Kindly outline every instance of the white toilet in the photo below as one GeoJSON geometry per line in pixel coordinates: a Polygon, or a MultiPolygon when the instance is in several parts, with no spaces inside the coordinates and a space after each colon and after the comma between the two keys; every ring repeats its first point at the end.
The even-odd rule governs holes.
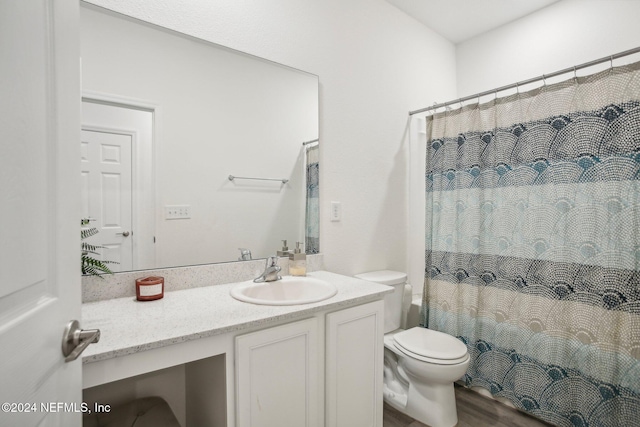
{"type": "Polygon", "coordinates": [[[394,292],[385,296],[384,377],[384,400],[393,407],[419,421],[433,427],[454,427],[457,423],[457,415],[453,383],[465,374],[470,360],[466,347],[460,340],[444,333],[416,326],[406,330],[400,329],[402,314],[402,301],[407,277],[405,273],[385,270],[355,275],[357,278],[394,287],[394,292]]]}

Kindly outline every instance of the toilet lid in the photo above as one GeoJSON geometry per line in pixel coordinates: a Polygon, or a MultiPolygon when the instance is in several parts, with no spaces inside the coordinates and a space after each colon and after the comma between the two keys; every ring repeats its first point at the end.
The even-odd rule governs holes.
{"type": "Polygon", "coordinates": [[[387,285],[393,285],[406,283],[407,277],[406,273],[388,270],[383,270],[379,271],[375,271],[366,273],[356,274],[355,277],[361,279],[382,284],[387,285]]]}
{"type": "Polygon", "coordinates": [[[446,361],[451,361],[463,359],[467,356],[467,347],[461,341],[454,337],[444,333],[420,327],[415,327],[408,330],[398,333],[394,337],[395,343],[399,350],[407,352],[411,354],[431,359],[446,361]]]}

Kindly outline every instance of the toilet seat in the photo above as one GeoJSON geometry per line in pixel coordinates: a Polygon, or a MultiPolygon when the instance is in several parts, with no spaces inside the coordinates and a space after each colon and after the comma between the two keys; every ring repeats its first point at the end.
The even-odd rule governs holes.
{"type": "Polygon", "coordinates": [[[393,338],[395,346],[399,351],[412,358],[430,363],[444,365],[451,365],[465,362],[469,358],[466,346],[459,340],[454,337],[444,333],[420,327],[414,327],[414,328],[394,334],[393,338]]]}

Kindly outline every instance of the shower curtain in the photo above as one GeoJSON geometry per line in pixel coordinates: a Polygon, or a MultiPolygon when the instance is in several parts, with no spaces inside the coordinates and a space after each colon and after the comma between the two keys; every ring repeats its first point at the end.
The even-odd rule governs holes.
{"type": "Polygon", "coordinates": [[[472,359],[462,382],[467,386],[479,386],[512,402],[518,408],[557,426],[640,426],[640,63],[636,63],[502,98],[427,117],[426,222],[426,266],[422,325],[455,336],[465,343],[472,359]]]}
{"type": "Polygon", "coordinates": [[[306,207],[305,230],[305,250],[307,254],[315,254],[319,253],[319,147],[316,143],[314,146],[306,145],[306,207]]]}

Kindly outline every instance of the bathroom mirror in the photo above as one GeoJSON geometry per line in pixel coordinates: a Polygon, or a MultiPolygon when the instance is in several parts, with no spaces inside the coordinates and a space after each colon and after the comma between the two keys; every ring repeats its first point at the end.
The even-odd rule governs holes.
{"type": "Polygon", "coordinates": [[[302,144],[318,138],[318,77],[314,75],[163,28],[89,4],[80,2],[83,107],[82,154],[82,214],[99,232],[88,241],[103,247],[100,258],[118,263],[109,265],[115,272],[263,258],[276,253],[285,238],[290,249],[297,241],[309,243],[308,254],[318,251],[317,178],[317,143],[302,144]]]}

